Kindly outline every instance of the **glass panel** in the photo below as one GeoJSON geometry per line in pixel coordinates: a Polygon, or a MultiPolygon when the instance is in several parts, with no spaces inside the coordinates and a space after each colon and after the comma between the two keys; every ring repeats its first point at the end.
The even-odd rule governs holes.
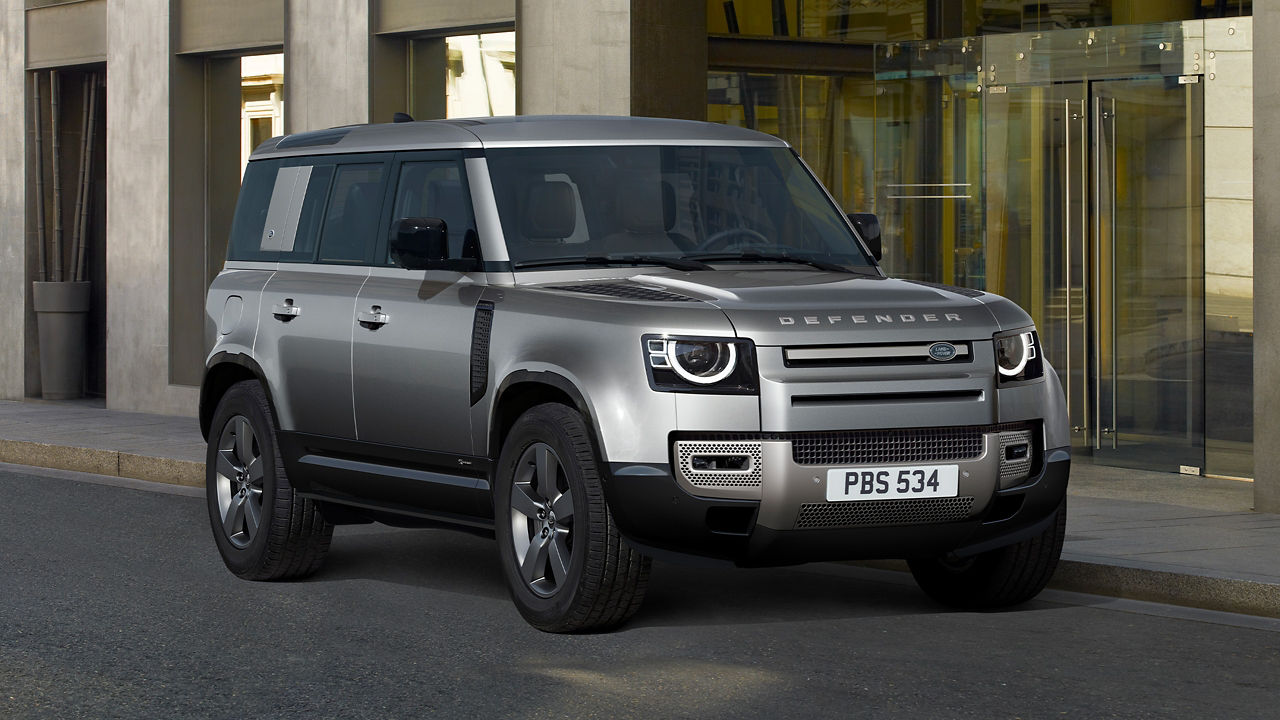
{"type": "Polygon", "coordinates": [[[982,105],[978,69],[982,61],[974,41],[956,40],[887,46],[877,51],[875,145],[875,212],[880,216],[886,269],[891,275],[983,288],[986,282],[983,243],[983,156],[982,105]]]}
{"type": "Polygon", "coordinates": [[[925,38],[927,0],[707,0],[707,22],[709,34],[799,37],[849,42],[907,41],[925,38]]]}
{"type": "Polygon", "coordinates": [[[876,101],[874,84],[866,81],[838,76],[712,72],[708,76],[708,120],[760,130],[784,139],[797,151],[845,211],[874,211],[873,181],[876,101]]]}
{"type": "Polygon", "coordinates": [[[446,117],[480,117],[515,115],[515,32],[492,33],[452,36],[446,38],[446,117]]]}
{"type": "Polygon", "coordinates": [[[1204,324],[1203,225],[1203,117],[1201,84],[1178,84],[1177,77],[1145,80],[1099,82],[1092,84],[1095,182],[1094,247],[1095,366],[1097,378],[1095,422],[1099,429],[1098,456],[1109,463],[1175,471],[1182,465],[1203,469],[1204,448],[1203,373],[1204,324]]]}
{"type": "Polygon", "coordinates": [[[987,97],[987,224],[986,241],[987,289],[1007,296],[1028,311],[1036,322],[1045,355],[1055,369],[1066,393],[1076,446],[1093,448],[1089,436],[1086,315],[1087,270],[1088,182],[1087,86],[1082,82],[1046,86],[1014,86],[987,97]]]}

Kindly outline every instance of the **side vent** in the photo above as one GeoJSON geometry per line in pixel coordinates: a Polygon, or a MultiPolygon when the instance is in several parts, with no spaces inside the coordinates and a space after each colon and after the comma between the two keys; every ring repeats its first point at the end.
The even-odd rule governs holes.
{"type": "Polygon", "coordinates": [[[592,283],[575,285],[549,286],[545,289],[596,295],[623,299],[661,302],[696,302],[695,298],[690,297],[658,288],[631,283],[621,284],[592,283]]]}
{"type": "Polygon", "coordinates": [[[478,304],[474,318],[471,344],[470,367],[470,405],[475,405],[486,394],[489,371],[490,340],[495,303],[483,301],[478,304]]]}

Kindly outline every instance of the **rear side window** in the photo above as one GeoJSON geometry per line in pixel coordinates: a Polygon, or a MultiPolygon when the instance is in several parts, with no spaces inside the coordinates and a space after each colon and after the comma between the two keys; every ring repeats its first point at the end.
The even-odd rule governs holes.
{"type": "Polygon", "coordinates": [[[333,165],[285,165],[279,161],[259,161],[250,164],[244,177],[228,252],[228,260],[309,262],[314,259],[322,214],[333,171],[333,165]]]}
{"type": "Polygon", "coordinates": [[[321,233],[319,261],[331,263],[366,263],[371,261],[376,240],[376,226],[382,205],[385,163],[368,163],[337,166],[321,233]]]}
{"type": "Polygon", "coordinates": [[[228,246],[228,260],[239,261],[277,261],[278,251],[263,249],[262,242],[265,225],[280,163],[278,160],[261,160],[249,163],[244,174],[228,246]]]}

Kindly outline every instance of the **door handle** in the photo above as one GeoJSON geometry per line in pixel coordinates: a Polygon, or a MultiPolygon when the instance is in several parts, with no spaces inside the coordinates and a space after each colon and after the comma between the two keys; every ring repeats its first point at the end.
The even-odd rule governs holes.
{"type": "Polygon", "coordinates": [[[377,305],[373,305],[370,310],[357,313],[357,320],[363,325],[372,329],[376,329],[389,322],[390,316],[382,311],[381,307],[377,305]]]}
{"type": "Polygon", "coordinates": [[[282,321],[287,322],[300,314],[301,310],[300,306],[294,305],[293,298],[286,298],[283,304],[278,304],[273,306],[272,311],[273,316],[282,321]]]}

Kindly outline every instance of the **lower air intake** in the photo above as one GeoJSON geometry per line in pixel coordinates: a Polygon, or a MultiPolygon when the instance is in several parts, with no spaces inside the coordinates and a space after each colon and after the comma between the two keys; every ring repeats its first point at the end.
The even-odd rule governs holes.
{"type": "Polygon", "coordinates": [[[927,524],[959,521],[968,517],[974,502],[974,497],[951,497],[946,498],[858,501],[835,503],[807,503],[802,505],[795,525],[795,529],[807,529],[927,524]]]}

